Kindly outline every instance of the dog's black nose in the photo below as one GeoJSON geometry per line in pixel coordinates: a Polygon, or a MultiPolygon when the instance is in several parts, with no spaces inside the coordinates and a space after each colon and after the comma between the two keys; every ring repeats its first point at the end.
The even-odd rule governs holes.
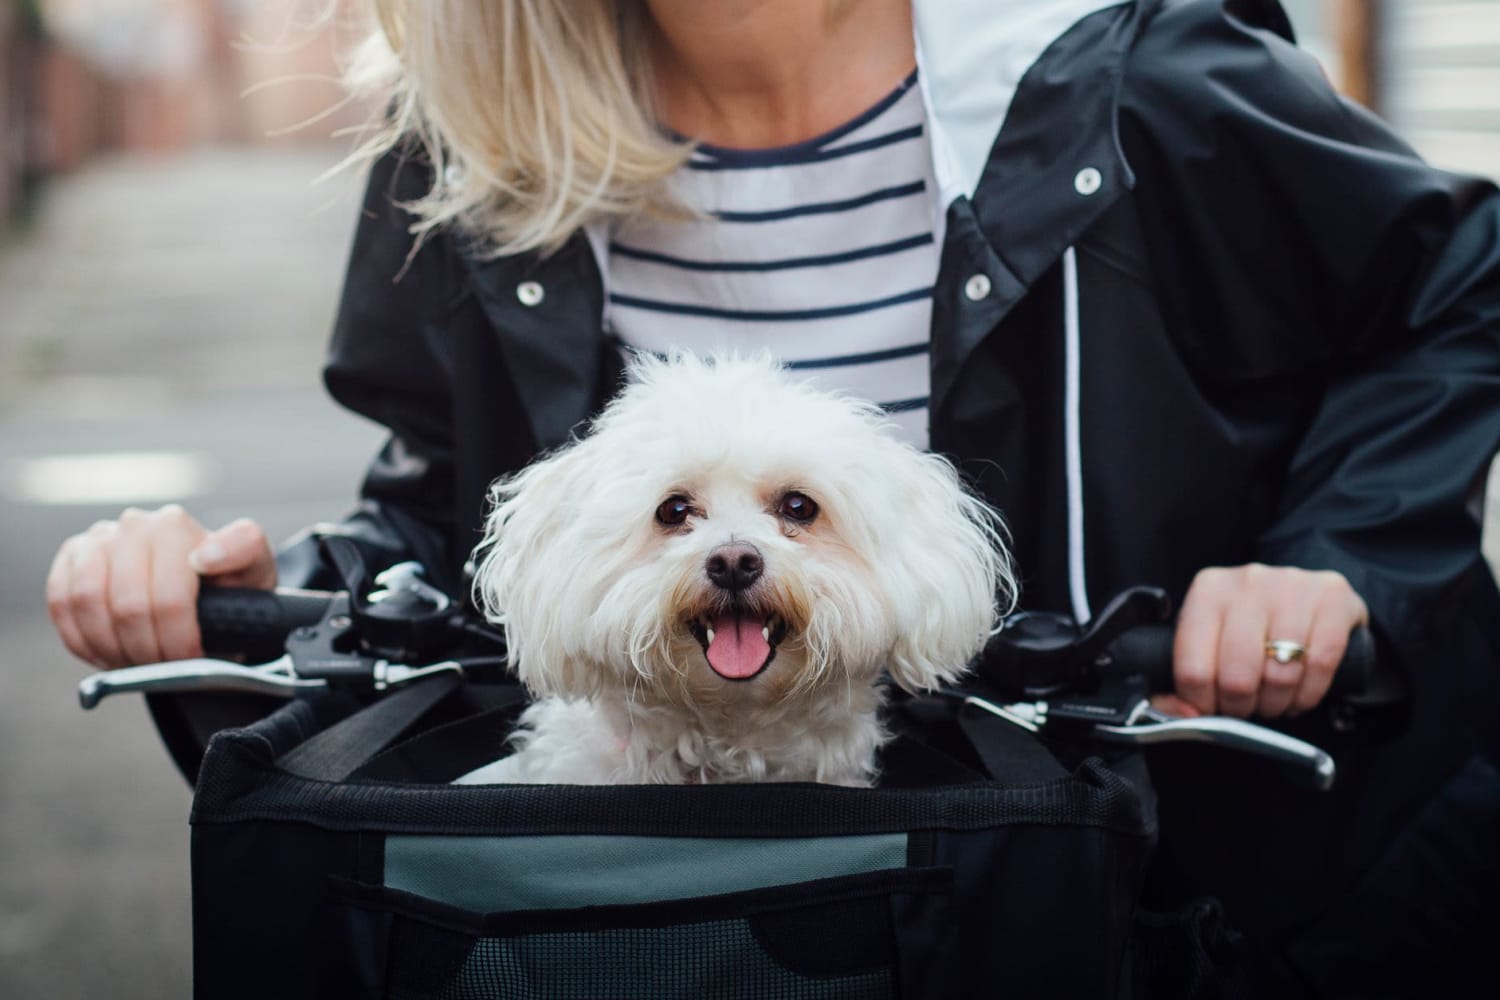
{"type": "Polygon", "coordinates": [[[747,543],[730,543],[714,549],[709,555],[705,565],[706,574],[713,584],[725,590],[738,591],[747,589],[759,579],[764,569],[763,557],[754,546],[747,543]]]}

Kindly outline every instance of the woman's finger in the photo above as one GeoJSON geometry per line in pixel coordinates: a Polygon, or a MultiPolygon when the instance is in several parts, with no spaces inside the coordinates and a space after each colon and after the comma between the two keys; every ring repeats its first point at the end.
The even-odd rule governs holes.
{"type": "Polygon", "coordinates": [[[1152,707],[1158,711],[1170,716],[1185,718],[1195,718],[1202,714],[1194,705],[1175,694],[1165,693],[1151,696],[1149,700],[1152,707]]]}
{"type": "Polygon", "coordinates": [[[127,660],[117,638],[108,605],[109,566],[109,546],[116,528],[112,522],[99,522],[83,535],[77,537],[71,567],[68,599],[73,616],[85,644],[92,652],[91,663],[106,669],[123,666],[127,660]]]}
{"type": "Polygon", "coordinates": [[[1242,568],[1238,593],[1227,609],[1220,635],[1218,652],[1217,699],[1219,713],[1239,717],[1247,717],[1255,711],[1262,680],[1265,662],[1264,649],[1269,609],[1263,588],[1252,577],[1252,567],[1242,568]]]}
{"type": "Polygon", "coordinates": [[[1224,611],[1225,590],[1227,582],[1226,571],[1221,569],[1205,569],[1197,575],[1184,598],[1183,605],[1178,617],[1173,649],[1174,683],[1176,694],[1200,713],[1211,714],[1217,710],[1217,687],[1218,651],[1224,611]]]}
{"type": "Polygon", "coordinates": [[[50,567],[46,583],[46,594],[48,613],[67,649],[74,655],[92,664],[98,664],[97,654],[87,642],[76,620],[71,601],[71,579],[73,567],[74,538],[69,538],[59,549],[50,567]]]}
{"type": "Polygon", "coordinates": [[[189,554],[201,541],[207,532],[180,507],[170,506],[155,513],[158,538],[153,556],[151,583],[151,603],[153,617],[163,659],[174,660],[202,656],[202,649],[196,609],[199,578],[189,565],[189,554]]]}
{"type": "Polygon", "coordinates": [[[132,664],[151,663],[163,659],[155,628],[151,606],[152,542],[149,525],[144,512],[130,508],[122,514],[119,529],[115,534],[108,565],[107,604],[119,647],[126,661],[132,664]]]}
{"type": "Polygon", "coordinates": [[[252,520],[240,518],[205,536],[189,555],[191,567],[201,575],[212,578],[214,585],[269,589],[275,587],[277,576],[274,552],[263,530],[252,520]]]}
{"type": "Polygon", "coordinates": [[[1316,602],[1305,657],[1305,672],[1293,698],[1290,710],[1295,713],[1309,711],[1321,703],[1331,686],[1337,670],[1348,647],[1350,634],[1354,628],[1368,623],[1368,613],[1363,602],[1341,576],[1325,589],[1322,598],[1316,602]]]}
{"type": "Polygon", "coordinates": [[[1263,646],[1272,641],[1290,641],[1304,647],[1304,655],[1281,663],[1269,650],[1263,650],[1262,677],[1254,715],[1269,718],[1284,716],[1291,707],[1306,673],[1305,652],[1310,642],[1314,612],[1306,587],[1298,585],[1290,578],[1276,587],[1271,599],[1266,632],[1262,641],[1263,646]]]}

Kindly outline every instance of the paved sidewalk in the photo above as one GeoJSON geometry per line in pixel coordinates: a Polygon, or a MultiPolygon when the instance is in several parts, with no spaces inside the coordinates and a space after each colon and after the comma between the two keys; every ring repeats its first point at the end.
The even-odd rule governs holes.
{"type": "Polygon", "coordinates": [[[52,484],[79,494],[72,503],[40,502],[33,474],[48,459],[144,452],[172,455],[193,474],[177,483],[183,502],[209,524],[255,515],[275,537],[346,510],[379,433],[341,411],[325,398],[317,377],[357,208],[357,177],[311,184],[341,154],[335,148],[283,151],[213,150],[170,159],[120,160],[96,165],[54,186],[32,231],[0,248],[0,555],[0,632],[5,639],[0,730],[0,999],[107,998],[162,1000],[190,995],[187,787],[170,763],[139,700],[128,696],[82,713],[73,690],[86,669],[61,650],[45,614],[42,584],[51,556],[64,537],[120,510],[119,501],[85,502],[109,468],[101,465],[87,481],[52,484]]]}
{"type": "Polygon", "coordinates": [[[337,148],[283,151],[209,150],[178,158],[117,160],[94,166],[51,187],[36,225],[0,254],[0,404],[42,404],[61,387],[66,405],[77,402],[72,389],[101,376],[183,396],[263,388],[312,388],[357,204],[352,174],[317,185],[313,181],[339,158],[337,148]]]}

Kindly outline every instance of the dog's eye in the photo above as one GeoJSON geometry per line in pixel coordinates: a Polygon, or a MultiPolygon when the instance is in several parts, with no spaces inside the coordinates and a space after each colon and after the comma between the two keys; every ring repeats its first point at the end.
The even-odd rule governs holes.
{"type": "Polygon", "coordinates": [[[816,518],[819,512],[819,508],[815,501],[800,492],[789,492],[781,498],[778,507],[778,512],[787,519],[801,523],[810,523],[816,518]]]}
{"type": "Polygon", "coordinates": [[[683,524],[694,510],[691,503],[686,497],[679,495],[674,495],[661,503],[657,509],[655,515],[657,522],[665,526],[675,526],[683,524]]]}

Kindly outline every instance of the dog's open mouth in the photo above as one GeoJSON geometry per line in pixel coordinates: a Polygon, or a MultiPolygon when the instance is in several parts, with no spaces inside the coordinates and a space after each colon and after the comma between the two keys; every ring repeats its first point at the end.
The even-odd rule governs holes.
{"type": "Polygon", "coordinates": [[[777,615],[738,609],[703,616],[689,623],[690,630],[703,648],[707,661],[714,672],[728,680],[749,680],[759,675],[773,661],[777,646],[785,636],[787,629],[786,622],[777,615]]]}

